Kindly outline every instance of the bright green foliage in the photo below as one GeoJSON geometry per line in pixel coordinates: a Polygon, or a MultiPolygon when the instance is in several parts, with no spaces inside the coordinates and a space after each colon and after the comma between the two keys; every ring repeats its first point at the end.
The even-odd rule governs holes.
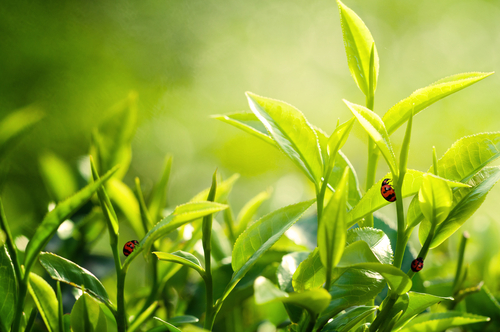
{"type": "MultiPolygon", "coordinates": [[[[389,312],[388,317],[382,324],[380,327],[380,330],[385,331],[383,330],[391,331],[396,324],[407,310],[409,306],[409,296],[407,292],[398,297],[396,302],[389,312]]],[[[382,303],[381,309],[382,311],[385,303],[382,303]]]]}
{"type": "Polygon", "coordinates": [[[465,299],[466,308],[469,313],[484,315],[491,318],[491,322],[487,323],[480,324],[476,324],[470,327],[474,331],[492,331],[490,332],[497,331],[500,327],[500,304],[490,291],[486,285],[482,285],[480,291],[474,294],[467,296],[465,299]]]}
{"type": "Polygon", "coordinates": [[[377,114],[365,107],[351,103],[346,100],[344,101],[358,121],[378,147],[386,161],[393,175],[394,174],[398,174],[395,155],[393,151],[389,136],[382,120],[377,114]]]}
{"type": "Polygon", "coordinates": [[[222,299],[223,300],[263,254],[291,227],[314,202],[316,200],[309,200],[279,209],[261,218],[244,231],[237,240],[233,249],[232,258],[232,267],[234,272],[232,277],[224,292],[222,299]]]}
{"type": "Polygon", "coordinates": [[[0,246],[0,331],[5,332],[9,331],[14,315],[17,298],[17,285],[14,271],[14,267],[10,256],[5,245],[0,246]]]}
{"type": "Polygon", "coordinates": [[[56,202],[62,201],[70,196],[78,190],[78,185],[72,170],[66,162],[53,153],[49,152],[45,152],[40,157],[40,167],[42,178],[44,181],[45,186],[48,190],[52,200],[56,202]]]}
{"type": "Polygon", "coordinates": [[[374,44],[374,40],[369,30],[359,16],[353,11],[338,0],[337,1],[339,7],[344,43],[350,72],[356,83],[360,89],[366,96],[370,95],[373,96],[376,86],[379,68],[379,58],[374,44]],[[372,51],[373,46],[373,72],[370,74],[370,59],[372,51]],[[372,89],[370,92],[370,76],[372,76],[372,89]]]}
{"type": "Polygon", "coordinates": [[[352,119],[344,123],[336,128],[328,140],[327,150],[329,158],[328,161],[328,166],[333,167],[335,161],[335,157],[340,149],[345,143],[348,137],[353,125],[355,121],[355,118],[352,119]]]}
{"type": "Polygon", "coordinates": [[[436,226],[443,222],[450,212],[452,204],[452,192],[445,180],[439,178],[427,172],[424,177],[419,193],[419,197],[420,207],[422,212],[428,221],[436,226]]]}
{"type": "Polygon", "coordinates": [[[93,299],[92,297],[85,293],[83,293],[75,303],[71,312],[70,320],[71,324],[71,328],[73,332],[104,332],[108,331],[106,317],[98,302],[93,299]]]}
{"type": "Polygon", "coordinates": [[[126,219],[130,224],[134,231],[138,237],[143,237],[145,233],[142,224],[140,209],[139,204],[134,194],[131,189],[120,180],[115,178],[111,178],[107,183],[105,187],[110,199],[114,206],[118,208],[122,212],[126,219]]]}
{"type": "Polygon", "coordinates": [[[310,289],[317,288],[321,287],[324,283],[326,279],[326,269],[322,263],[320,257],[319,248],[317,248],[312,252],[310,253],[308,257],[299,264],[298,267],[294,273],[292,281],[293,289],[298,292],[302,292],[310,289]]]}
{"type": "Polygon", "coordinates": [[[251,109],[254,113],[264,125],[275,142],[284,153],[285,153],[318,187],[323,173],[323,163],[318,141],[317,137],[314,130],[300,111],[290,105],[280,101],[258,96],[247,91],[247,96],[249,103],[251,109]]]}
{"type": "Polygon", "coordinates": [[[259,138],[268,143],[275,146],[275,141],[271,137],[263,124],[255,114],[251,112],[239,112],[235,113],[221,115],[214,115],[213,118],[217,119],[232,125],[254,136],[259,138]]]}
{"type": "MultiPolygon", "coordinates": [[[[232,189],[234,184],[239,178],[240,174],[234,174],[226,180],[220,181],[217,185],[217,190],[215,198],[215,202],[223,203],[227,201],[227,198],[232,189]]],[[[189,202],[195,202],[206,201],[211,188],[209,187],[200,192],[193,197],[189,202]]]]}
{"type": "MultiPolygon", "coordinates": [[[[359,219],[363,218],[366,214],[371,213],[391,203],[384,199],[380,193],[380,190],[383,180],[387,178],[392,179],[392,174],[388,173],[370,188],[355,207],[347,215],[347,226],[349,227],[355,224],[359,219]]],[[[402,191],[403,198],[416,194],[420,188],[425,173],[416,170],[408,169],[403,182],[402,191]]],[[[468,185],[463,183],[446,180],[447,184],[451,187],[468,187],[468,185]]]]}
{"type": "Polygon", "coordinates": [[[309,312],[317,314],[323,311],[327,307],[331,297],[329,293],[322,288],[310,290],[299,293],[288,293],[280,290],[269,280],[263,277],[259,277],[254,281],[255,299],[257,304],[261,304],[273,301],[281,301],[299,306],[305,309],[309,312]]]}
{"type": "MultiPolygon", "coordinates": [[[[162,211],[165,206],[166,202],[167,188],[169,181],[173,157],[168,155],[165,159],[163,171],[160,179],[153,189],[150,197],[148,207],[150,215],[154,224],[158,221],[162,219],[162,211]]],[[[148,225],[151,227],[152,225],[148,225]]]]}
{"type": "Polygon", "coordinates": [[[154,313],[156,310],[158,306],[158,301],[155,301],[137,317],[137,319],[131,324],[127,330],[127,332],[133,332],[139,329],[141,325],[147,321],[154,313]]]}
{"type": "Polygon", "coordinates": [[[264,202],[270,198],[271,194],[271,188],[261,192],[254,197],[245,204],[242,208],[238,214],[237,219],[238,222],[237,227],[237,231],[235,236],[239,236],[246,228],[258,209],[264,202]]]}
{"type": "Polygon", "coordinates": [[[101,185],[111,177],[118,168],[115,167],[103,176],[100,180],[88,185],[73,196],[58,204],[52,211],[47,214],[38,228],[27,246],[24,262],[26,272],[29,272],[38,255],[56,232],[61,223],[68,218],[86,202],[99,189],[101,185]]]}
{"type": "Polygon", "coordinates": [[[363,241],[357,241],[350,244],[345,248],[344,253],[342,257],[337,266],[339,267],[349,267],[359,263],[366,263],[368,262],[373,263],[377,263],[379,262],[376,256],[375,256],[367,243],[363,241]]]}
{"type": "Polygon", "coordinates": [[[344,313],[336,317],[321,330],[323,332],[345,332],[349,331],[354,328],[370,315],[373,314],[378,307],[372,306],[357,306],[349,309],[344,313]]]}
{"type": "Polygon", "coordinates": [[[33,273],[30,273],[29,284],[29,291],[46,326],[49,332],[58,332],[59,330],[58,307],[58,303],[55,292],[49,284],[41,277],[33,273]]]}
{"type": "Polygon", "coordinates": [[[180,315],[182,316],[177,316],[169,319],[168,321],[172,324],[176,326],[178,326],[182,324],[196,323],[200,320],[198,318],[190,315],[180,315]]]}
{"type": "Polygon", "coordinates": [[[482,316],[464,313],[456,311],[447,311],[449,312],[430,313],[426,313],[419,316],[408,323],[400,332],[412,332],[416,331],[423,332],[436,332],[443,331],[451,327],[458,326],[480,322],[488,321],[489,318],[482,316]]]}
{"type": "Polygon", "coordinates": [[[401,295],[407,292],[411,289],[412,283],[411,279],[403,272],[391,265],[386,264],[374,263],[361,263],[354,265],[355,268],[371,270],[376,272],[383,276],[387,282],[390,289],[396,294],[401,295]]]}
{"type": "Polygon", "coordinates": [[[385,264],[392,264],[393,258],[393,253],[390,241],[388,237],[384,232],[379,229],[366,227],[361,228],[354,228],[347,231],[346,243],[350,245],[358,241],[362,241],[366,243],[373,254],[380,263],[385,264]]]}
{"type": "Polygon", "coordinates": [[[110,301],[107,293],[100,281],[89,271],[66,259],[55,254],[46,252],[40,254],[40,264],[44,267],[51,277],[53,279],[70,285],[79,289],[83,289],[100,301],[104,303],[110,303],[110,301]]]}
{"type": "Polygon", "coordinates": [[[346,231],[346,201],[347,197],[349,169],[346,167],[343,175],[338,187],[325,208],[319,224],[318,235],[318,246],[322,263],[330,273],[340,260],[345,247],[346,231]]]}
{"type": "Polygon", "coordinates": [[[442,79],[424,88],[419,89],[414,92],[407,98],[401,101],[387,111],[383,118],[386,127],[389,134],[391,134],[410,118],[411,113],[416,114],[430,105],[439,100],[479,81],[492,74],[493,73],[483,73],[473,72],[453,75],[442,79]]]}
{"type": "Polygon", "coordinates": [[[203,277],[205,272],[200,263],[198,259],[193,255],[187,252],[177,251],[172,253],[156,252],[152,252],[157,256],[159,260],[178,263],[194,269],[203,277]]]}
{"type": "Polygon", "coordinates": [[[409,300],[408,307],[401,318],[400,318],[395,326],[396,329],[403,327],[406,323],[422,312],[427,308],[439,302],[446,300],[452,300],[452,297],[441,297],[423,293],[409,292],[409,300]]]}
{"type": "MultiPolygon", "coordinates": [[[[440,224],[436,230],[435,235],[431,243],[430,248],[435,248],[455,232],[476,211],[485,199],[488,193],[500,178],[500,167],[487,167],[479,172],[468,182],[472,187],[470,188],[461,188],[453,193],[453,198],[454,206],[446,219],[440,224]]],[[[420,243],[424,242],[430,230],[430,223],[423,221],[420,226],[419,235],[420,243]]]]}

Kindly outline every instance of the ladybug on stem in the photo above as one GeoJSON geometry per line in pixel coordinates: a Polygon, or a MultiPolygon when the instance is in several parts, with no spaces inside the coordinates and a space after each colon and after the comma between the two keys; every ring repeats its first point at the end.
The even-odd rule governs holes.
{"type": "Polygon", "coordinates": [[[131,240],[133,241],[129,241],[124,245],[123,250],[123,254],[126,256],[128,256],[133,252],[134,248],[140,243],[136,240],[131,240]]]}
{"type": "Polygon", "coordinates": [[[390,185],[391,179],[387,178],[383,180],[381,187],[381,193],[384,199],[390,202],[392,202],[396,201],[396,195],[394,190],[392,186],[390,185]]]}
{"type": "Polygon", "coordinates": [[[418,257],[418,258],[412,261],[411,266],[411,270],[414,272],[420,272],[418,271],[422,270],[424,263],[422,258],[420,257],[418,257]]]}

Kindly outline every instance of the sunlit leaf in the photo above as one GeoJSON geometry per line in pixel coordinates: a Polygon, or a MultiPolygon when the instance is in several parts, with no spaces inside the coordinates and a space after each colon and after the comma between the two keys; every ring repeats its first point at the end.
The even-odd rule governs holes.
{"type": "Polygon", "coordinates": [[[70,320],[71,322],[71,328],[73,332],[108,332],[106,315],[97,301],[84,292],[75,303],[71,312],[70,320]]]}
{"type": "Polygon", "coordinates": [[[318,314],[326,308],[331,298],[330,294],[324,288],[314,289],[299,293],[288,293],[280,290],[269,280],[261,276],[256,279],[254,283],[255,297],[256,304],[261,304],[273,301],[281,301],[284,303],[290,303],[301,307],[313,313],[318,314]]]}
{"type": "Polygon", "coordinates": [[[116,167],[101,177],[101,179],[88,185],[73,196],[60,203],[50,212],[46,216],[36,230],[26,249],[25,260],[24,259],[25,270],[29,272],[39,253],[46,245],[57,231],[62,222],[67,219],[90,199],[95,192],[99,189],[101,185],[113,175],[117,168],[116,167]]]}
{"type": "MultiPolygon", "coordinates": [[[[442,79],[426,87],[419,89],[414,92],[407,98],[399,102],[386,112],[383,118],[386,127],[389,134],[391,134],[405,122],[408,120],[412,112],[416,114],[437,101],[449,95],[475,83],[492,74],[493,73],[483,73],[474,72],[470,73],[466,73],[453,75],[442,79]]],[[[441,176],[445,176],[440,173],[441,176]]]]}
{"type": "Polygon", "coordinates": [[[446,181],[435,176],[429,173],[424,174],[423,182],[419,191],[419,199],[421,211],[429,222],[437,226],[445,220],[451,210],[452,202],[452,192],[446,181]]]}
{"type": "Polygon", "coordinates": [[[407,292],[411,289],[412,283],[410,278],[403,272],[399,269],[391,265],[386,264],[374,263],[361,263],[354,266],[356,268],[365,269],[377,272],[385,278],[388,284],[389,288],[396,294],[401,295],[407,292]]]}
{"type": "MultiPolygon", "coordinates": [[[[238,174],[234,174],[227,179],[223,181],[219,181],[217,185],[217,190],[215,198],[215,202],[223,203],[227,201],[227,198],[232,189],[235,182],[239,179],[240,175],[238,174]]],[[[206,201],[210,190],[210,187],[200,192],[189,201],[194,202],[206,201]]]]}
{"type": "Polygon", "coordinates": [[[290,228],[316,200],[310,200],[281,208],[264,216],[253,224],[243,232],[237,240],[234,246],[232,258],[233,275],[222,296],[221,301],[226,297],[236,285],[245,275],[260,257],[290,228]]]}
{"type": "Polygon", "coordinates": [[[193,255],[187,252],[177,251],[172,253],[158,252],[152,252],[157,256],[159,260],[178,263],[194,269],[203,276],[205,272],[200,263],[198,259],[193,255]]]}
{"type": "MultiPolygon", "coordinates": [[[[473,187],[469,188],[464,188],[454,191],[453,198],[454,205],[447,218],[436,229],[435,234],[431,243],[430,248],[435,248],[455,232],[462,225],[466,222],[485,200],[488,193],[500,178],[500,165],[493,167],[485,167],[479,172],[468,182],[473,187]]],[[[430,222],[425,220],[420,224],[419,235],[420,242],[424,243],[430,230],[430,222]]]]}
{"type": "MultiPolygon", "coordinates": [[[[299,266],[299,264],[303,261],[309,256],[309,252],[296,252],[289,254],[282,257],[282,260],[276,272],[277,279],[280,290],[290,293],[294,291],[292,282],[293,276],[299,266]]],[[[298,323],[302,317],[303,309],[294,305],[290,304],[284,304],[286,310],[291,321],[295,323],[298,323]]]]}
{"type": "Polygon", "coordinates": [[[182,325],[183,324],[196,323],[200,320],[196,317],[191,315],[180,315],[182,316],[178,316],[170,318],[169,318],[168,322],[176,326],[182,325]]]}
{"type": "Polygon", "coordinates": [[[57,202],[64,200],[70,196],[78,190],[78,184],[71,168],[66,162],[53,153],[49,152],[45,152],[39,158],[41,175],[45,185],[52,199],[57,202]]]}
{"type": "Polygon", "coordinates": [[[383,121],[377,114],[363,106],[354,104],[344,100],[346,104],[362,126],[378,147],[385,159],[392,173],[397,174],[398,170],[396,166],[396,160],[395,155],[392,149],[391,142],[383,121]]]}
{"type": "Polygon", "coordinates": [[[353,125],[355,121],[355,117],[346,122],[338,126],[334,131],[328,140],[327,150],[329,158],[328,159],[328,166],[333,167],[334,162],[338,152],[342,147],[345,143],[348,137],[353,125]]]}
{"type": "Polygon", "coordinates": [[[235,236],[239,236],[246,228],[248,224],[254,216],[258,209],[265,201],[269,199],[272,191],[270,188],[266,190],[261,192],[255,196],[244,205],[238,214],[237,218],[238,222],[238,230],[235,236]]]}
{"type": "Polygon", "coordinates": [[[468,313],[485,315],[491,318],[491,324],[486,323],[480,324],[476,324],[470,328],[474,331],[492,331],[500,329],[500,304],[498,301],[490,291],[486,285],[482,285],[480,291],[474,294],[470,295],[465,298],[465,302],[468,313]]]}
{"type": "Polygon", "coordinates": [[[294,273],[292,281],[293,289],[298,292],[302,292],[307,290],[321,287],[325,283],[326,277],[326,269],[323,265],[321,261],[318,247],[312,252],[310,253],[308,257],[301,262],[294,273]]]}
{"type": "Polygon", "coordinates": [[[132,190],[120,180],[113,178],[107,182],[105,187],[110,199],[114,206],[118,208],[123,214],[127,220],[130,224],[136,234],[139,238],[143,237],[145,233],[143,228],[139,204],[132,190]]]}
{"type": "Polygon", "coordinates": [[[410,321],[403,329],[399,330],[401,332],[412,332],[416,331],[423,332],[434,332],[443,331],[451,327],[482,322],[489,321],[488,317],[454,311],[450,311],[446,312],[425,313],[410,321]]]}
{"type": "Polygon", "coordinates": [[[366,318],[375,312],[378,307],[374,306],[357,306],[355,307],[349,308],[346,312],[336,317],[324,327],[321,331],[324,332],[345,332],[349,331],[355,327],[360,323],[366,318]]]}
{"type": "MultiPolygon", "coordinates": [[[[392,180],[392,174],[388,173],[371,187],[362,198],[359,202],[347,215],[347,227],[350,227],[356,223],[359,219],[363,218],[366,214],[371,213],[391,203],[386,201],[381,194],[380,190],[383,180],[387,178],[392,180]]],[[[408,169],[403,181],[402,192],[403,197],[407,197],[416,194],[420,188],[421,184],[422,184],[424,172],[408,169]]],[[[449,180],[445,180],[450,187],[470,187],[466,184],[449,180]]]]}
{"type": "Polygon", "coordinates": [[[17,299],[17,286],[13,263],[5,245],[1,245],[0,248],[0,331],[4,332],[9,331],[14,317],[17,299]]]}
{"type": "Polygon", "coordinates": [[[396,330],[402,327],[409,321],[422,312],[427,308],[435,304],[445,300],[451,300],[454,298],[448,297],[442,297],[436,296],[429,294],[413,292],[409,292],[409,303],[407,309],[402,316],[398,321],[394,327],[396,330]]]}
{"type": "Polygon", "coordinates": [[[323,163],[320,149],[317,137],[314,130],[300,111],[290,105],[280,101],[258,96],[247,91],[247,96],[250,107],[252,111],[264,125],[273,139],[280,148],[318,187],[323,173],[323,163]]]}
{"type": "Polygon", "coordinates": [[[239,112],[235,113],[221,115],[213,115],[212,117],[214,118],[232,125],[248,133],[257,137],[274,146],[276,146],[275,142],[269,135],[266,128],[255,114],[251,112],[239,112]]]}
{"type": "Polygon", "coordinates": [[[182,331],[172,324],[161,319],[157,317],[155,317],[153,318],[160,322],[166,327],[168,331],[173,332],[182,332],[182,331]]]}
{"type": "Polygon", "coordinates": [[[372,95],[375,90],[376,86],[379,68],[379,58],[374,44],[374,40],[369,30],[359,16],[351,9],[346,6],[341,2],[337,0],[339,7],[344,43],[347,56],[348,64],[351,74],[361,91],[366,95],[372,95]],[[373,91],[370,91],[370,59],[372,47],[374,48],[373,83],[373,91]]]}
{"type": "Polygon", "coordinates": [[[385,264],[392,264],[393,258],[393,253],[390,241],[388,237],[382,230],[374,228],[366,227],[361,228],[352,228],[347,231],[346,242],[349,245],[354,243],[357,241],[363,241],[367,244],[369,248],[380,263],[385,264]]]}
{"type": "Polygon", "coordinates": [[[30,293],[49,332],[59,332],[58,307],[58,303],[55,292],[49,284],[41,277],[33,273],[30,273],[28,288],[30,293]]]}
{"type": "Polygon", "coordinates": [[[68,284],[79,289],[83,289],[98,300],[102,302],[110,303],[110,301],[107,293],[100,281],[90,272],[71,261],[52,253],[45,252],[40,254],[40,263],[50,275],[52,279],[68,284]]]}
{"type": "Polygon", "coordinates": [[[156,310],[158,306],[158,301],[154,301],[147,309],[140,313],[136,320],[131,324],[127,330],[127,332],[133,332],[140,328],[154,313],[156,310]]]}

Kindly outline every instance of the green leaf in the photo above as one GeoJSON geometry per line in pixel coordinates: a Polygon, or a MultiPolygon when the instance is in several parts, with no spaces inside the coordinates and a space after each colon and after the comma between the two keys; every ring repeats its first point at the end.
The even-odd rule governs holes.
{"type": "Polygon", "coordinates": [[[301,307],[312,313],[317,314],[323,311],[327,307],[331,297],[329,293],[324,288],[315,289],[300,293],[288,293],[280,290],[269,280],[261,276],[256,279],[254,283],[255,297],[256,304],[261,304],[273,301],[281,301],[284,303],[290,303],[301,307]]]}
{"type": "Polygon", "coordinates": [[[233,275],[220,300],[222,302],[236,285],[245,275],[255,263],[293,224],[299,220],[302,215],[316,200],[311,200],[287,206],[272,212],[264,216],[249,227],[238,238],[234,246],[232,258],[233,275]]]}
{"type": "Polygon", "coordinates": [[[386,112],[383,118],[386,127],[389,134],[391,134],[405,122],[408,120],[412,112],[416,115],[418,113],[435,102],[445,97],[485,78],[494,73],[483,73],[473,72],[453,75],[440,80],[424,88],[419,89],[414,92],[407,98],[399,102],[386,112]]]}
{"type": "Polygon", "coordinates": [[[105,187],[111,201],[123,214],[139,238],[143,237],[145,233],[143,228],[139,204],[132,190],[120,180],[113,178],[107,182],[105,187]]]}
{"type": "Polygon", "coordinates": [[[5,245],[0,246],[0,331],[5,332],[9,331],[14,317],[17,299],[17,284],[14,272],[14,267],[10,256],[5,245]]]}
{"type": "Polygon", "coordinates": [[[113,175],[117,168],[113,168],[98,181],[91,183],[71,197],[60,203],[50,212],[45,217],[42,222],[38,227],[34,235],[28,244],[26,250],[24,263],[26,273],[29,273],[30,270],[40,252],[46,245],[57,231],[62,222],[68,218],[89,200],[94,193],[99,189],[101,185],[113,175]]]}
{"type": "MultiPolygon", "coordinates": [[[[347,215],[347,227],[351,227],[353,225],[367,214],[375,211],[391,203],[384,199],[380,192],[381,184],[385,178],[392,179],[392,174],[388,173],[371,187],[362,198],[359,202],[347,215]]],[[[412,196],[418,192],[422,183],[424,173],[416,170],[408,169],[403,181],[402,192],[402,196],[405,197],[412,196]]],[[[444,179],[450,187],[470,187],[466,184],[444,179]]]]}
{"type": "Polygon", "coordinates": [[[106,316],[105,314],[99,305],[100,304],[87,294],[83,293],[75,303],[71,312],[70,320],[71,324],[71,328],[73,332],[105,332],[108,330],[106,316]]]}
{"type": "Polygon", "coordinates": [[[141,313],[140,314],[136,320],[130,326],[127,330],[127,332],[133,332],[137,330],[139,328],[149,319],[149,317],[153,315],[156,310],[158,306],[158,301],[155,301],[145,310],[141,313]]]}
{"type": "Polygon", "coordinates": [[[200,320],[196,317],[191,315],[183,315],[179,316],[173,317],[168,320],[168,322],[176,326],[182,325],[183,324],[196,323],[200,320]]]}
{"type": "Polygon", "coordinates": [[[42,119],[45,115],[40,109],[32,105],[15,111],[3,118],[0,124],[0,156],[3,157],[6,151],[14,146],[16,140],[17,140],[31,127],[42,119]]]}
{"type": "Polygon", "coordinates": [[[251,112],[238,112],[229,114],[221,115],[213,115],[212,117],[214,118],[232,125],[252,135],[253,135],[274,146],[276,146],[275,142],[267,132],[266,128],[255,114],[251,112]]]}
{"type": "Polygon", "coordinates": [[[164,324],[170,332],[182,332],[181,330],[176,327],[172,324],[161,319],[157,317],[155,317],[153,318],[164,324]]]}
{"type": "Polygon", "coordinates": [[[369,262],[373,263],[377,263],[379,262],[376,256],[375,256],[367,243],[363,241],[357,241],[350,244],[345,248],[344,253],[340,261],[337,266],[340,267],[348,267],[353,266],[360,263],[365,263],[369,262]]]}
{"type": "Polygon", "coordinates": [[[375,312],[378,307],[374,306],[359,306],[350,308],[344,313],[339,315],[326,325],[324,327],[321,331],[324,332],[345,332],[349,331],[354,328],[366,318],[375,312]]]}
{"type": "Polygon", "coordinates": [[[168,155],[165,159],[164,166],[161,178],[156,184],[153,189],[151,193],[148,206],[149,213],[154,223],[155,223],[163,218],[162,211],[165,206],[166,202],[167,188],[169,180],[171,169],[172,161],[173,157],[168,155]]]}
{"type": "Polygon", "coordinates": [[[252,93],[248,92],[246,94],[252,111],[264,125],[273,139],[279,147],[313,182],[318,188],[320,183],[323,172],[323,163],[320,149],[317,137],[314,130],[300,111],[290,105],[280,101],[258,96],[252,93]]]}
{"type": "Polygon", "coordinates": [[[100,281],[90,272],[71,261],[52,253],[45,252],[40,254],[40,263],[50,275],[52,279],[68,284],[79,289],[83,289],[100,301],[104,303],[111,303],[107,293],[100,281]]]}
{"type": "Polygon", "coordinates": [[[393,258],[393,253],[390,240],[386,234],[382,230],[374,228],[366,227],[361,228],[352,228],[347,231],[346,242],[349,245],[354,243],[357,241],[363,241],[367,244],[369,248],[380,263],[385,264],[392,264],[393,258]]]}
{"type": "Polygon", "coordinates": [[[429,294],[413,292],[409,292],[409,302],[408,307],[401,318],[398,321],[394,327],[397,330],[404,326],[406,323],[422,312],[427,308],[435,304],[445,300],[454,300],[450,297],[442,297],[436,296],[429,294]]]}
{"type": "Polygon", "coordinates": [[[464,313],[456,311],[447,311],[449,312],[433,313],[426,313],[417,317],[408,323],[403,329],[399,330],[401,332],[411,332],[415,331],[424,332],[434,332],[443,331],[451,327],[481,322],[489,321],[488,317],[464,313]]]}
{"type": "Polygon", "coordinates": [[[386,280],[390,289],[396,294],[401,295],[407,292],[411,289],[412,284],[411,280],[405,273],[391,265],[386,264],[372,263],[359,263],[352,267],[374,271],[382,275],[386,280]]]}
{"type": "Polygon", "coordinates": [[[187,252],[181,251],[177,251],[172,253],[158,252],[152,252],[157,256],[159,260],[178,263],[194,269],[203,277],[205,273],[204,269],[202,268],[201,264],[197,258],[193,255],[187,252]]]}
{"type": "Polygon", "coordinates": [[[345,99],[344,101],[351,111],[368,134],[372,138],[384,157],[393,175],[394,174],[398,174],[398,170],[396,164],[396,159],[391,144],[390,139],[382,119],[375,113],[365,107],[351,103],[345,99]]]}
{"type": "Polygon", "coordinates": [[[312,289],[321,287],[325,283],[326,277],[326,269],[323,265],[320,258],[319,248],[317,246],[314,251],[310,253],[308,257],[301,262],[296,269],[293,275],[292,281],[293,289],[298,292],[303,292],[312,289]]]}
{"type": "Polygon", "coordinates": [[[497,331],[500,326],[500,305],[498,301],[489,290],[487,286],[483,285],[480,291],[474,294],[470,295],[465,298],[465,302],[468,313],[486,315],[491,318],[491,325],[490,323],[487,330],[485,324],[478,324],[474,326],[473,331],[482,331],[489,330],[494,331],[496,326],[497,331]]]}
{"type": "Polygon", "coordinates": [[[237,218],[238,224],[238,230],[235,236],[239,236],[246,228],[248,224],[251,220],[259,208],[264,202],[270,198],[272,190],[271,188],[266,189],[268,190],[263,191],[258,194],[245,204],[238,214],[237,218]]]}
{"type": "MultiPolygon", "coordinates": [[[[239,178],[240,174],[234,174],[226,180],[222,181],[217,184],[217,192],[215,198],[215,202],[223,203],[227,201],[228,196],[231,191],[234,184],[239,178]]],[[[206,201],[210,190],[210,187],[203,190],[190,200],[190,202],[197,202],[206,201]]]]}
{"type": "Polygon", "coordinates": [[[429,173],[424,174],[423,181],[419,193],[419,197],[420,207],[422,212],[428,221],[436,226],[443,222],[450,212],[452,204],[452,192],[445,180],[439,178],[429,173]]]}
{"type": "Polygon", "coordinates": [[[361,19],[356,13],[338,0],[337,1],[339,8],[345,48],[349,67],[351,75],[362,92],[367,96],[372,95],[375,90],[376,86],[379,68],[379,58],[374,44],[374,40],[369,30],[361,19]],[[370,91],[370,59],[372,47],[374,48],[372,83],[373,91],[370,91]]]}
{"type": "Polygon", "coordinates": [[[177,206],[171,214],[156,224],[145,236],[140,242],[139,250],[135,250],[127,257],[127,261],[133,259],[140,251],[144,250],[146,255],[148,254],[152,244],[158,239],[162,237],[181,226],[189,222],[203,217],[210,214],[226,209],[227,205],[213,202],[202,201],[198,202],[193,202],[177,206]]]}
{"type": "Polygon", "coordinates": [[[332,300],[327,308],[318,320],[315,327],[324,326],[328,320],[347,308],[358,305],[364,305],[369,301],[374,299],[386,285],[385,279],[379,274],[369,270],[354,268],[336,269],[338,276],[332,284],[329,290],[332,300]]]}
{"type": "Polygon", "coordinates": [[[49,332],[59,332],[58,307],[58,303],[55,292],[49,284],[41,277],[33,273],[30,273],[28,287],[30,293],[49,332]]]}
{"type": "MultiPolygon", "coordinates": [[[[468,182],[473,187],[469,188],[464,188],[454,191],[453,198],[454,206],[445,220],[437,228],[430,246],[431,249],[436,247],[449,237],[464,224],[481,205],[484,201],[488,193],[500,178],[500,165],[493,167],[488,167],[484,168],[479,172],[468,182]]],[[[430,230],[430,222],[424,220],[421,224],[419,230],[419,238],[421,243],[424,243],[430,230]]]]}
{"type": "Polygon", "coordinates": [[[327,150],[329,158],[328,161],[328,166],[333,167],[335,159],[337,153],[342,147],[345,143],[348,137],[353,125],[355,121],[354,117],[336,128],[328,140],[327,150]]]}
{"type": "Polygon", "coordinates": [[[52,200],[58,202],[64,200],[78,190],[78,185],[72,170],[68,164],[53,153],[49,152],[45,152],[39,158],[41,175],[45,185],[52,200]]]}
{"type": "Polygon", "coordinates": [[[349,168],[346,168],[338,187],[325,208],[319,224],[318,235],[318,246],[322,263],[326,268],[328,272],[329,268],[331,272],[339,262],[342,256],[344,250],[346,238],[346,204],[348,185],[349,168]]]}

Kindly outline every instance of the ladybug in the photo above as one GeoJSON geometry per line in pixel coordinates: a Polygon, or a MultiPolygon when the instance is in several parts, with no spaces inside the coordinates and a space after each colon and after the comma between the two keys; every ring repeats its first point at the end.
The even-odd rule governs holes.
{"type": "Polygon", "coordinates": [[[418,271],[422,270],[424,263],[422,258],[420,257],[418,257],[418,258],[412,261],[411,266],[411,270],[414,272],[420,272],[418,271]]]}
{"type": "Polygon", "coordinates": [[[392,202],[396,201],[396,197],[395,192],[393,188],[390,184],[391,180],[388,178],[387,178],[383,180],[381,187],[381,193],[385,200],[392,202]]]}
{"type": "Polygon", "coordinates": [[[140,243],[136,240],[131,240],[133,241],[129,241],[124,245],[123,250],[123,254],[126,256],[128,256],[133,252],[134,248],[140,243]]]}

